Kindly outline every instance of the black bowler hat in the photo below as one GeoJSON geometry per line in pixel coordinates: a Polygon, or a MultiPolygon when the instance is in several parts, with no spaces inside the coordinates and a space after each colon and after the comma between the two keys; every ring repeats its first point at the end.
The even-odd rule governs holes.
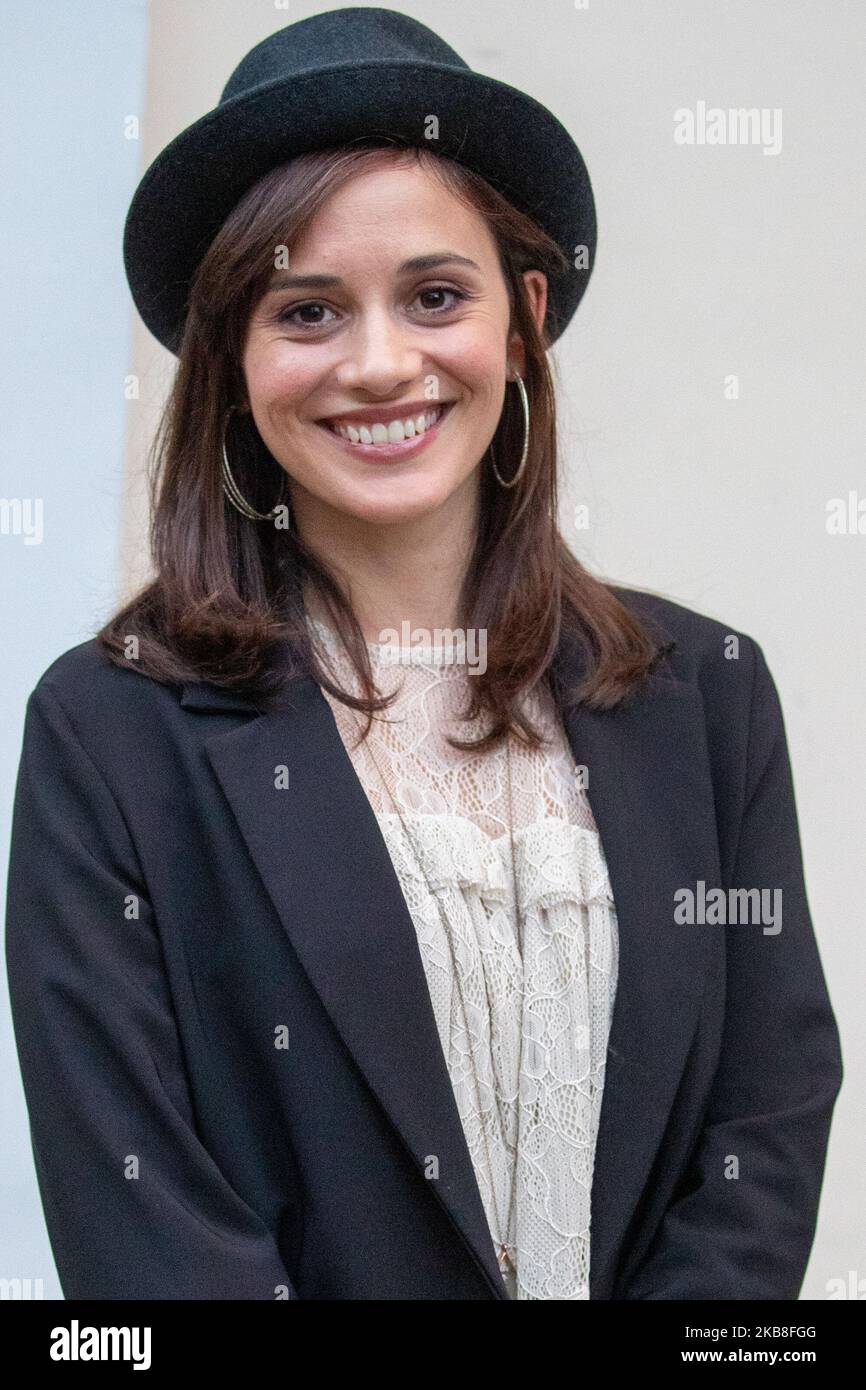
{"type": "Polygon", "coordinates": [[[561,336],[585,291],[595,258],[596,216],[589,176],[580,151],[561,123],[539,102],[519,90],[473,71],[436,33],[406,15],[386,9],[353,7],[329,11],[283,27],[255,46],[232,73],[216,107],[174,138],[147,169],[132,199],[124,228],[124,264],[133,299],[148,329],[171,351],[178,352],[193,275],[221,224],[246,191],[273,167],[306,152],[364,138],[394,139],[444,155],[478,173],[518,209],[534,218],[565,252],[570,268],[550,275],[546,324],[551,341],[561,336]],[[426,118],[438,117],[438,140],[425,139],[426,118]]]}

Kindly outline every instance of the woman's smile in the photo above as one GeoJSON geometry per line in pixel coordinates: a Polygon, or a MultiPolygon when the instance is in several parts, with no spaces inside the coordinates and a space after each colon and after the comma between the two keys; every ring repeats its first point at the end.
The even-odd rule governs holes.
{"type": "Polygon", "coordinates": [[[380,418],[372,419],[373,412],[350,412],[336,419],[318,421],[317,425],[328,434],[336,446],[346,450],[362,459],[377,462],[399,461],[413,458],[437,438],[446,421],[452,414],[453,401],[431,404],[421,411],[405,408],[396,416],[393,408],[380,410],[380,418]]]}

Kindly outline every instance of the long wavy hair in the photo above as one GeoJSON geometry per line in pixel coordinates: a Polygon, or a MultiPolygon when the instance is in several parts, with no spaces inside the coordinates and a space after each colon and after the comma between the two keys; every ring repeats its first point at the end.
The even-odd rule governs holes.
{"type": "MultiPolygon", "coordinates": [[[[616,597],[612,586],[589,574],[565,544],[557,524],[557,442],[554,387],[547,356],[547,334],[537,330],[521,272],[533,267],[552,274],[569,268],[563,252],[540,227],[473,172],[441,155],[395,142],[361,142],[302,155],[270,171],[235,205],[205,254],[193,279],[175,376],[149,453],[150,546],[155,576],[95,634],[114,662],[164,683],[206,682],[248,695],[258,706],[269,707],[299,678],[312,675],[329,693],[367,715],[366,736],[372,715],[390,703],[376,689],[364,634],[336,577],[293,527],[248,520],[226,501],[221,472],[226,410],[245,399],[242,355],[249,319],[273,271],[275,247],[292,247],[331,194],[356,175],[412,159],[484,219],[495,240],[510,302],[511,326],[525,345],[524,380],[533,419],[526,466],[517,487],[505,490],[494,479],[486,456],[481,462],[479,522],[460,597],[463,630],[487,631],[486,669],[469,680],[466,720],[485,714],[486,733],[473,741],[450,737],[453,746],[466,749],[493,746],[510,731],[533,747],[541,737],[522,707],[523,697],[546,680],[561,705],[584,702],[595,709],[609,709],[635,694],[665,649],[616,597]],[[307,625],[302,594],[310,584],[345,645],[360,681],[361,695],[339,688],[307,625]],[[584,654],[582,681],[572,691],[558,685],[555,659],[563,637],[573,640],[584,654]]],[[[249,413],[233,414],[227,440],[232,473],[245,498],[257,511],[270,511],[286,482],[284,470],[266,448],[249,413]]],[[[491,444],[501,476],[512,475],[523,450],[523,418],[516,392],[509,391],[491,444]]]]}

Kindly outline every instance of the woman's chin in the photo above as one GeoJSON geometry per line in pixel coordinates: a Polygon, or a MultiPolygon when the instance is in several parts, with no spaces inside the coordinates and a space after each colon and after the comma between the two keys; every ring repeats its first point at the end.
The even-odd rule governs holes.
{"type": "Polygon", "coordinates": [[[362,523],[386,527],[392,527],[411,524],[427,516],[438,512],[460,493],[465,480],[438,479],[417,477],[411,480],[387,479],[365,488],[361,493],[357,491],[330,501],[335,510],[362,523]]]}

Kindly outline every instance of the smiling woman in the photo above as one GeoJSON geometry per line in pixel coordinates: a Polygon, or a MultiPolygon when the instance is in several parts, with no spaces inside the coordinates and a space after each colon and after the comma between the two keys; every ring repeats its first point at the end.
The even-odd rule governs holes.
{"type": "MultiPolygon", "coordinates": [[[[253,312],[241,360],[247,394],[259,437],[290,475],[293,512],[301,535],[320,537],[326,561],[345,570],[358,526],[401,524],[400,552],[421,557],[436,533],[438,566],[456,581],[463,568],[459,556],[473,528],[478,505],[479,464],[502,416],[509,352],[516,372],[526,373],[526,354],[512,326],[509,290],[493,234],[480,212],[445,184],[434,156],[388,150],[371,155],[357,154],[355,175],[339,185],[291,244],[291,262],[302,283],[329,282],[328,298],[301,306],[315,312],[315,325],[300,321],[296,296],[283,289],[270,292],[253,312]],[[338,442],[329,423],[323,446],[322,421],[344,422],[347,440],[338,442]],[[409,421],[413,439],[406,443],[403,420],[409,421]],[[454,251],[424,251],[450,243],[454,251]],[[439,419],[437,401],[450,407],[439,419]]],[[[546,305],[544,275],[533,269],[523,276],[529,303],[540,331],[546,305]]],[[[456,624],[462,619],[457,592],[429,593],[430,605],[446,604],[445,619],[456,624]]],[[[362,573],[357,575],[363,589],[373,576],[362,573]]]]}
{"type": "Polygon", "coordinates": [[[469,693],[493,717],[488,741],[498,741],[510,723],[533,737],[519,697],[545,675],[562,629],[587,655],[581,693],[590,703],[608,707],[638,688],[661,654],[649,617],[632,611],[573,557],[558,532],[555,397],[546,350],[552,321],[548,284],[567,262],[559,245],[472,170],[425,148],[357,139],[347,147],[311,151],[273,168],[246,192],[219,227],[192,280],[175,381],[157,437],[152,508],[157,578],[101,629],[100,641],[125,665],[129,635],[139,636],[138,670],[168,682],[199,678],[267,700],[279,697],[290,669],[332,688],[305,621],[307,611],[330,616],[351,650],[361,681],[360,708],[380,708],[367,655],[368,642],[408,616],[419,626],[485,627],[489,634],[489,666],[469,693]],[[247,513],[223,507],[219,461],[224,450],[233,485],[255,515],[269,517],[287,495],[282,525],[251,529],[247,513]]]}
{"type": "Polygon", "coordinates": [[[782,710],[760,646],[679,604],[591,576],[559,534],[555,392],[547,355],[585,292],[595,246],[595,204],[580,151],[557,120],[530,97],[474,72],[436,35],[403,15],[368,7],[334,11],[284,28],[246,55],[213,111],[178,136],[144,176],[127,219],[126,270],[145,321],[180,360],[154,448],[151,581],[89,641],[59,657],[30,696],[15,807],[8,916],[9,983],[45,1214],[67,1298],[582,1299],[796,1298],[811,1244],[829,1122],[841,1074],[838,1037],[808,912],[782,710]],[[730,932],[709,913],[685,927],[675,913],[685,885],[780,893],[786,910],[780,933],[730,932]],[[465,634],[481,634],[484,661],[467,667],[465,634]],[[727,1182],[734,1154],[744,1180],[727,1182]]]}

